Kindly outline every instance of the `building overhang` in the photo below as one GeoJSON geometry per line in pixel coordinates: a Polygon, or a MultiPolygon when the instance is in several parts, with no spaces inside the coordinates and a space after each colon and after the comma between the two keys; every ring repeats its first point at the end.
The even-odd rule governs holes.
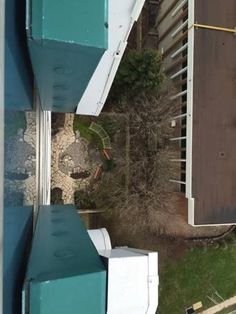
{"type": "Polygon", "coordinates": [[[58,112],[75,112],[79,100],[82,96],[85,89],[108,45],[108,5],[107,0],[98,0],[94,2],[93,0],[81,1],[74,0],[69,2],[67,1],[33,0],[27,0],[26,25],[28,43],[32,65],[39,93],[41,103],[43,110],[48,110],[58,112]]]}
{"type": "Polygon", "coordinates": [[[109,9],[108,18],[109,29],[108,30],[108,49],[104,54],[87,86],[87,87],[83,95],[78,104],[76,113],[84,115],[99,115],[104,105],[111,87],[120,63],[126,47],[129,34],[135,21],[138,19],[145,1],[143,0],[122,0],[118,1],[114,0],[109,0],[108,5],[109,9]]]}

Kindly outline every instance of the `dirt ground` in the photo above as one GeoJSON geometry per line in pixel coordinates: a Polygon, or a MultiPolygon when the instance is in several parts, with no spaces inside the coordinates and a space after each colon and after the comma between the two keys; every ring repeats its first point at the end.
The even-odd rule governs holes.
{"type": "MultiPolygon", "coordinates": [[[[165,234],[160,234],[160,233],[151,231],[152,228],[148,225],[144,229],[143,227],[139,229],[135,221],[131,224],[126,222],[117,215],[108,215],[105,213],[97,213],[99,214],[81,215],[89,229],[106,227],[110,235],[113,247],[120,246],[127,246],[146,250],[157,251],[159,255],[159,265],[160,269],[165,266],[166,260],[176,260],[182,257],[185,251],[189,248],[203,244],[198,244],[198,243],[188,239],[187,235],[198,238],[203,237],[212,237],[223,234],[223,233],[230,228],[205,228],[202,230],[187,225],[186,221],[182,218],[180,224],[175,225],[175,215],[172,216],[172,221],[166,219],[166,224],[174,224],[175,234],[167,231],[172,229],[167,228],[165,234]],[[188,230],[184,237],[182,229],[188,230]],[[179,236],[175,233],[179,231],[179,236]]],[[[156,225],[160,222],[157,220],[152,222],[156,225]]]]}

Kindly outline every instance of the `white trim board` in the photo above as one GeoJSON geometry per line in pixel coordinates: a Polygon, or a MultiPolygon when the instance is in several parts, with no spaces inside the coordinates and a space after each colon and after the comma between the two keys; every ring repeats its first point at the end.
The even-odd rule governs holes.
{"type": "Polygon", "coordinates": [[[192,196],[192,153],[193,131],[193,89],[194,57],[194,34],[195,30],[194,27],[190,27],[194,24],[195,8],[195,0],[190,0],[188,10],[188,29],[189,27],[188,36],[188,57],[187,86],[187,128],[186,153],[186,197],[188,200],[188,223],[194,226],[194,200],[192,196]]]}
{"type": "Polygon", "coordinates": [[[108,15],[108,23],[109,27],[108,34],[108,49],[104,54],[95,71],[78,105],[76,114],[98,116],[103,108],[111,87],[127,44],[128,37],[134,23],[138,19],[145,1],[146,0],[109,0],[108,7],[109,12],[108,15]]]}

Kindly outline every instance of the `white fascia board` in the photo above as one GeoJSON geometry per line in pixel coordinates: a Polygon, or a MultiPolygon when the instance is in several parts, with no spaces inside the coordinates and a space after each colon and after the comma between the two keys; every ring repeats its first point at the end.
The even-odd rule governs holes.
{"type": "Polygon", "coordinates": [[[134,23],[138,18],[140,14],[145,1],[146,0],[109,0],[108,5],[108,22],[109,26],[108,35],[108,49],[104,54],[95,71],[78,105],[76,113],[83,115],[91,115],[98,116],[100,113],[104,105],[111,87],[127,44],[128,37],[134,23]]]}
{"type": "Polygon", "coordinates": [[[188,224],[192,226],[195,226],[194,217],[194,205],[195,199],[189,197],[188,200],[188,224]]]}
{"type": "Polygon", "coordinates": [[[194,200],[192,196],[192,163],[193,129],[193,86],[194,74],[193,76],[194,70],[194,37],[195,31],[193,26],[195,17],[195,0],[189,0],[188,15],[188,61],[187,84],[187,129],[186,152],[186,197],[188,200],[188,218],[189,224],[194,225],[194,200]]]}

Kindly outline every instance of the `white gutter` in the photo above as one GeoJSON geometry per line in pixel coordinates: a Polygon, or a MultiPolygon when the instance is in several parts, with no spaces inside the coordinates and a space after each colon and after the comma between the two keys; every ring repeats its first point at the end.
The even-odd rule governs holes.
{"type": "Polygon", "coordinates": [[[4,312],[3,311],[3,292],[2,294],[3,288],[3,225],[4,203],[4,183],[3,185],[4,179],[4,102],[5,104],[4,97],[5,89],[4,84],[5,78],[4,80],[5,75],[4,66],[5,44],[5,0],[0,0],[0,43],[1,41],[0,50],[0,144],[1,148],[0,153],[0,183],[1,181],[0,190],[0,313],[4,312]]]}
{"type": "Polygon", "coordinates": [[[95,71],[79,103],[77,109],[76,113],[83,115],[93,115],[98,116],[100,113],[104,105],[111,87],[126,47],[128,38],[134,22],[138,19],[145,1],[146,0],[109,0],[108,6],[109,4],[108,23],[109,27],[108,36],[108,49],[104,54],[95,71]]]}
{"type": "Polygon", "coordinates": [[[39,170],[39,205],[50,205],[51,182],[51,111],[44,111],[40,110],[40,146],[39,159],[40,163],[39,170]]]}

